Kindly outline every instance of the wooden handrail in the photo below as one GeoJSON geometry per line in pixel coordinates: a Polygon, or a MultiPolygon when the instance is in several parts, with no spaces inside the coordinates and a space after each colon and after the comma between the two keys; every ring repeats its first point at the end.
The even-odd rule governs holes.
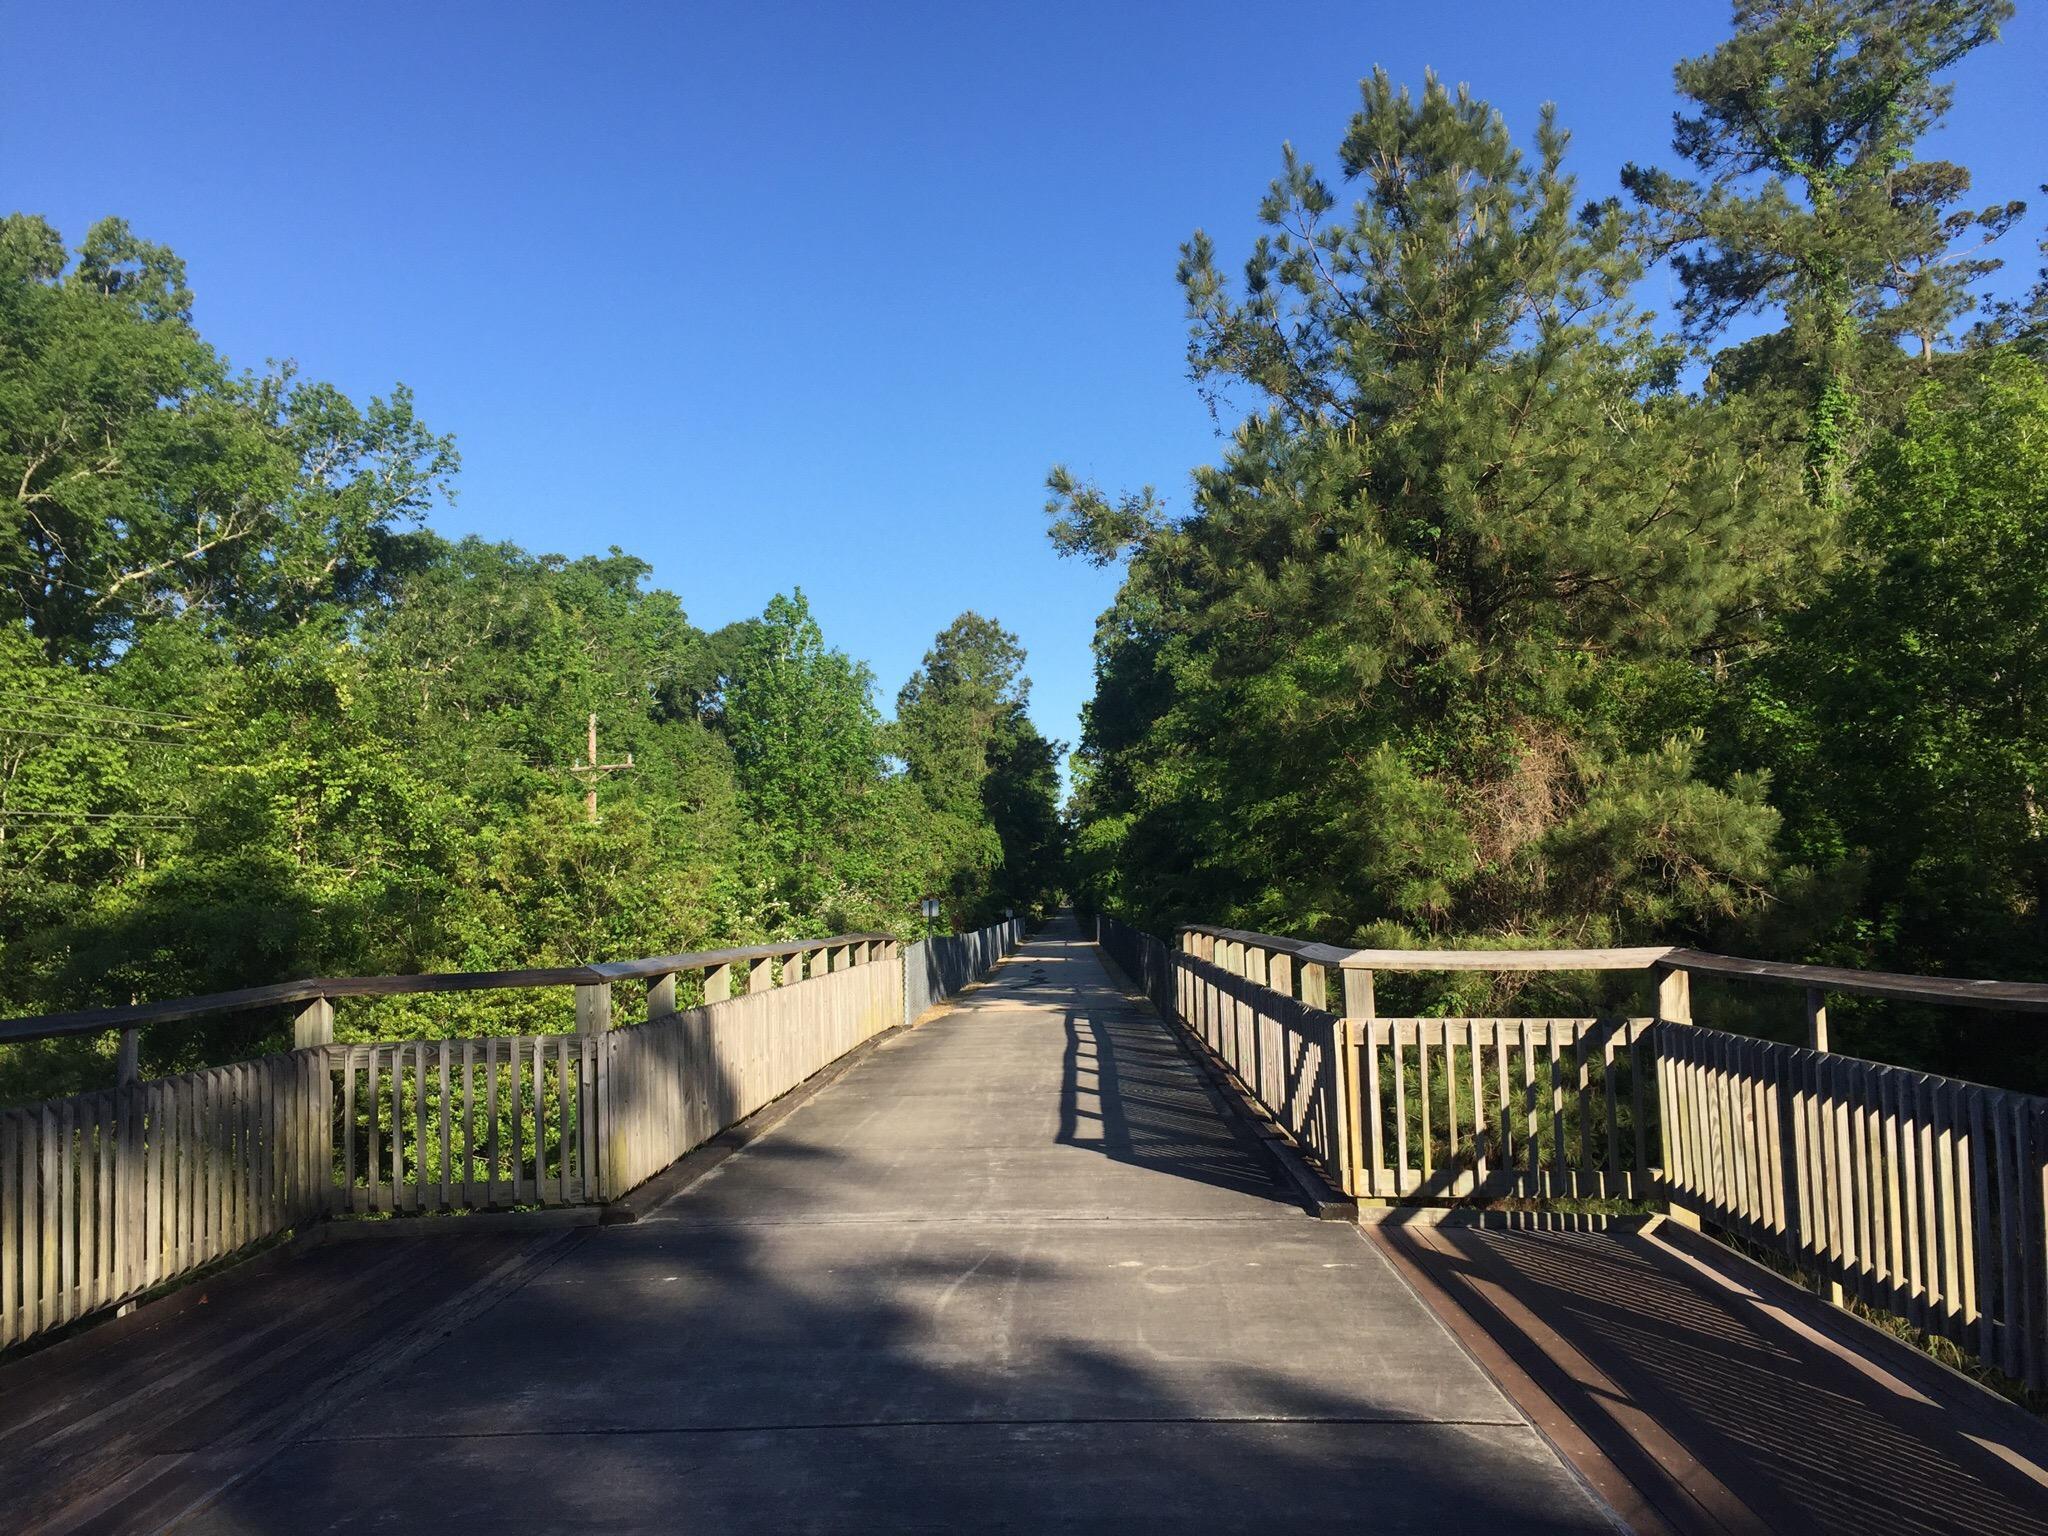
{"type": "Polygon", "coordinates": [[[0,1044],[138,1028],[201,1017],[310,1003],[322,999],[378,997],[488,990],[600,985],[621,980],[644,979],[747,961],[784,958],[854,944],[894,941],[894,936],[881,933],[856,933],[815,940],[792,941],[576,966],[510,970],[304,979],[140,1005],[107,1007],[0,1021],[0,1044]]]}
{"type": "Polygon", "coordinates": [[[1658,968],[1800,987],[1822,993],[1871,996],[1933,1004],[2026,1012],[2048,1012],[2048,984],[1936,977],[1734,957],[1684,947],[1654,946],[1590,949],[1468,950],[1416,950],[1347,948],[1210,925],[1187,924],[1178,932],[1201,934],[1344,971],[1449,972],[1453,971],[1532,972],[1643,970],[1658,968]]]}

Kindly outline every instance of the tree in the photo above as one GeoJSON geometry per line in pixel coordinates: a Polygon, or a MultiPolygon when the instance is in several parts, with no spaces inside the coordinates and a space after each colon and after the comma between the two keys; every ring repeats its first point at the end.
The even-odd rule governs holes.
{"type": "Polygon", "coordinates": [[[1756,780],[1702,781],[1691,745],[1646,723],[1661,689],[1749,639],[1770,584],[1809,546],[1815,528],[1782,461],[1748,445],[1742,412],[1683,397],[1673,386],[1680,354],[1625,302],[1639,269],[1617,209],[1576,218],[1562,130],[1544,113],[1531,162],[1486,105],[1429,79],[1418,99],[1376,72],[1340,149],[1344,174],[1362,190],[1350,209],[1293,149],[1259,212],[1265,226],[1235,297],[1201,233],[1182,250],[1194,375],[1215,402],[1229,385],[1250,386],[1267,404],[1238,428],[1221,465],[1197,471],[1192,513],[1169,523],[1148,493],[1115,501],[1054,471],[1055,543],[1131,564],[1122,594],[1097,631],[1098,689],[1084,727],[1083,857],[1120,863],[1125,901],[1145,917],[1191,914],[1335,936],[1484,933],[1598,940],[1746,906],[1769,871],[1773,818],[1756,780]]]}
{"type": "Polygon", "coordinates": [[[844,858],[862,815],[864,797],[881,776],[880,720],[871,698],[872,676],[867,667],[828,647],[800,589],[774,598],[739,650],[723,692],[722,712],[743,802],[772,868],[774,897],[792,913],[807,914],[849,905],[842,881],[844,858]]]}
{"type": "Polygon", "coordinates": [[[1739,316],[1781,314],[1785,328],[1732,360],[1736,378],[1768,383],[1790,397],[1803,435],[1812,497],[1839,511],[1864,430],[1858,398],[1870,387],[1869,373],[1894,361],[1899,336],[1915,338],[1924,357],[1970,307],[1969,284],[1997,263],[1950,251],[1953,242],[1973,232],[1996,239],[2025,209],[2017,203],[1970,212],[1953,207],[1969,191],[1969,173],[1948,162],[1915,162],[1913,147],[1947,112],[1953,89],[1939,77],[1993,38],[2012,13],[2011,0],[1736,0],[1735,35],[1710,54],[1677,65],[1677,87],[1699,110],[1675,116],[1674,149],[1704,178],[1696,182],[1631,164],[1623,183],[1649,213],[1684,285],[1686,326],[1698,338],[1714,337],[1739,316]]]}
{"type": "Polygon", "coordinates": [[[169,249],[138,238],[118,219],[96,223],[73,257],[46,221],[16,213],[0,220],[0,618],[24,620],[52,660],[103,666],[148,623],[170,618],[229,619],[244,633],[300,623],[323,603],[361,600],[372,582],[402,567],[406,542],[457,466],[453,444],[423,428],[403,387],[360,408],[331,386],[299,382],[288,365],[262,378],[235,375],[194,330],[184,264],[169,249]]]}
{"type": "Polygon", "coordinates": [[[1003,908],[1039,905],[1058,887],[1062,837],[1057,810],[1057,745],[1041,737],[1028,715],[1030,680],[1021,674],[1026,656],[1015,636],[994,621],[968,611],[938,634],[921,667],[900,690],[892,740],[906,763],[908,774],[934,812],[937,836],[947,850],[949,903],[956,926],[974,926],[1000,916],[1003,908]]]}

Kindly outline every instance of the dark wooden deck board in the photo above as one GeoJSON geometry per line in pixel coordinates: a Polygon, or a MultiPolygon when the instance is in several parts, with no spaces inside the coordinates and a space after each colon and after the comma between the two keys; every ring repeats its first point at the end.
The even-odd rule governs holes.
{"type": "Polygon", "coordinates": [[[1667,1223],[1649,1233],[1512,1231],[1388,1222],[1374,1237],[1415,1271],[1432,1303],[1461,1311],[1451,1322],[1480,1330],[1476,1351],[1505,1383],[1518,1376],[1549,1398],[1605,1463],[1631,1481],[1654,1518],[1673,1531],[1916,1531],[2021,1536],[2048,1532],[2048,1425],[1693,1233],[1667,1223]]]}

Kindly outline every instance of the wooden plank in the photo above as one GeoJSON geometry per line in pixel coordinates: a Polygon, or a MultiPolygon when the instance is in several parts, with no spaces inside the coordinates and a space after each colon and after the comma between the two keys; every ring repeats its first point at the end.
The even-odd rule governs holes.
{"type": "Polygon", "coordinates": [[[1601,1043],[1601,1084],[1605,1115],[1604,1124],[1605,1158],[1607,1184],[1599,1191],[1603,1196],[1620,1195],[1624,1189],[1621,1156],[1621,1140],[1618,1113],[1615,1037],[1617,1030],[1626,1036],[1627,1020],[1604,1028],[1601,1043]]]}
{"type": "Polygon", "coordinates": [[[1558,1198],[1567,1187],[1564,1182],[1568,1161],[1566,1145],[1566,1117],[1564,1111],[1564,1082],[1561,1063],[1560,1023],[1557,1019],[1543,1021],[1547,1037],[1551,1114],[1552,1165],[1544,1186],[1544,1193],[1549,1198],[1558,1198]]]}
{"type": "Polygon", "coordinates": [[[51,1165],[58,1183],[57,1231],[59,1248],[58,1287],[58,1322],[68,1322],[76,1316],[78,1276],[78,1224],[75,1145],[75,1107],[72,1100],[60,1100],[55,1120],[56,1132],[51,1165]]]}
{"type": "Polygon", "coordinates": [[[413,1045],[414,1069],[412,1110],[413,1114],[413,1131],[411,1142],[414,1165],[412,1181],[409,1188],[410,1208],[416,1214],[429,1206],[429,1171],[430,1128],[427,1091],[429,1075],[428,1044],[420,1040],[413,1045]]]}
{"type": "Polygon", "coordinates": [[[1856,1194],[1856,1165],[1851,1135],[1853,1120],[1844,1079],[1845,1070],[1839,1057],[1829,1056],[1823,1064],[1825,1089],[1829,1106],[1831,1177],[1836,1212],[1835,1239],[1839,1251],[1837,1256],[1846,1278],[1852,1283],[1865,1251],[1856,1194]]]}
{"type": "Polygon", "coordinates": [[[1481,1026],[1477,1019],[1465,1020],[1472,1101],[1473,1168],[1475,1179],[1483,1180],[1488,1174],[1487,1119],[1483,1089],[1481,1026]]]}
{"type": "Polygon", "coordinates": [[[1496,1076],[1498,1114],[1495,1125],[1496,1145],[1496,1160],[1502,1170],[1511,1172],[1515,1166],[1514,1118],[1509,1075],[1509,1045],[1506,1022],[1497,1019],[1492,1022],[1492,1031],[1496,1076]]]}
{"type": "MultiPolygon", "coordinates": [[[[1367,1110],[1365,1135],[1368,1141],[1371,1175],[1368,1191],[1373,1195],[1383,1197],[1395,1192],[1390,1188],[1384,1147],[1383,1096],[1379,1059],[1378,1022],[1369,1018],[1355,1021],[1355,1027],[1363,1031],[1362,1047],[1367,1084],[1365,1089],[1367,1110]]],[[[1398,1069],[1395,1074],[1395,1083],[1398,1090],[1398,1069]]]]}
{"type": "Polygon", "coordinates": [[[1391,1077],[1389,1088],[1395,1111],[1395,1195],[1405,1195],[1411,1191],[1407,1110],[1402,1045],[1398,1029],[1390,1027],[1391,1077]]]}
{"type": "Polygon", "coordinates": [[[1929,1079],[1931,1147],[1935,1165],[1934,1201],[1940,1252],[1940,1322],[1942,1335],[1966,1347],[1967,1319],[1961,1285],[1968,1266],[1962,1252],[1964,1219],[1958,1205],[1957,1152],[1955,1141],[1956,1097],[1953,1084],[1929,1079]]]}
{"type": "Polygon", "coordinates": [[[1993,1305],[1994,1285],[1991,1275],[1991,1251],[1995,1238],[1989,1215],[1989,1187],[1987,1182],[1986,1127],[1980,1091],[1973,1086],[1962,1089],[1959,1096],[1958,1197],[1959,1214],[1965,1222],[1964,1265],[1967,1321],[1976,1329],[1975,1351],[1984,1360],[1994,1359],[1993,1305]]]}
{"type": "Polygon", "coordinates": [[[166,1270],[167,1245],[171,1242],[171,1224],[167,1214],[167,1186],[165,1174],[165,1154],[169,1131],[168,1120],[172,1089],[169,1084],[155,1083],[145,1089],[143,1133],[145,1162],[143,1234],[144,1248],[140,1279],[144,1288],[152,1287],[162,1279],[166,1270]]]}
{"type": "Polygon", "coordinates": [[[525,1144],[528,1109],[523,1091],[522,1042],[517,1036],[506,1040],[507,1072],[506,1092],[508,1104],[509,1124],[510,1193],[513,1204],[522,1203],[530,1197],[526,1176],[525,1144]]]}
{"type": "Polygon", "coordinates": [[[1528,1152],[1527,1185],[1526,1192],[1532,1196],[1540,1194],[1540,1139],[1538,1129],[1537,1093],[1534,1072],[1533,1022],[1524,1018],[1520,1023],[1523,1096],[1526,1120],[1526,1134],[1524,1140],[1528,1152]]]}
{"type": "Polygon", "coordinates": [[[2043,1198],[2048,1192],[2048,1177],[2044,1177],[2039,1100],[2014,1096],[2013,1101],[2019,1276],[2018,1302],[2015,1308],[2015,1324],[2021,1336],[2022,1379],[2032,1388],[2048,1387],[2048,1253],[2044,1253],[2043,1198]]]}
{"type": "Polygon", "coordinates": [[[488,1206],[500,1205],[500,1176],[499,1086],[497,1064],[497,1037],[484,1037],[482,1066],[485,1095],[485,1183],[483,1203],[488,1206]]]}
{"type": "Polygon", "coordinates": [[[438,1042],[436,1067],[439,1110],[438,1142],[439,1164],[437,1187],[437,1209],[443,1211],[451,1208],[455,1188],[451,1165],[454,1143],[452,1122],[455,1112],[455,1101],[451,1096],[451,1043],[444,1039],[438,1042]]]}
{"type": "Polygon", "coordinates": [[[532,1104],[534,1131],[534,1166],[533,1199],[544,1205],[550,1203],[547,1173],[546,1135],[548,1122],[547,1109],[547,1076],[543,1040],[536,1035],[531,1043],[532,1104]]]}
{"type": "Polygon", "coordinates": [[[25,1336],[21,1325],[20,1278],[21,1260],[34,1234],[23,1225],[19,1167],[21,1159],[18,1124],[21,1117],[12,1111],[0,1110],[0,1348],[5,1348],[25,1336]]]}

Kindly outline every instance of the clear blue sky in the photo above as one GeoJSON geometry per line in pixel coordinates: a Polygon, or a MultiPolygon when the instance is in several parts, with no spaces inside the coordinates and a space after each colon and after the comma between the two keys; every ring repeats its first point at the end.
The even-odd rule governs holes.
{"type": "MultiPolygon", "coordinates": [[[[1215,455],[1217,431],[1184,377],[1184,319],[1172,272],[1179,242],[1202,225],[1236,263],[1285,139],[1326,165],[1374,64],[1417,83],[1426,65],[1492,99],[1525,134],[1541,101],[1558,102],[1586,194],[1611,192],[1617,166],[1667,149],[1673,61],[1711,47],[1727,26],[1723,3],[1208,4],[1164,3],[693,4],[432,3],[115,5],[4,0],[0,41],[12,64],[0,103],[1,202],[48,215],[74,240],[95,217],[117,213],[188,259],[203,332],[240,365],[284,356],[360,395],[408,382],[428,423],[457,435],[464,459],[459,500],[434,525],[573,555],[619,546],[644,558],[706,628],[758,611],[773,592],[803,586],[833,643],[874,665],[884,709],[937,630],[966,607],[1000,618],[1030,649],[1040,726],[1070,741],[1091,682],[1088,641],[1115,577],[1055,559],[1044,537],[1042,476],[1058,460],[1115,488],[1149,481],[1183,505],[1188,468],[1215,455]]],[[[2037,206],[2007,249],[2009,289],[2031,277],[2048,169],[2048,21],[2024,7],[2002,45],[1965,63],[1952,126],[1926,149],[1972,166],[1981,201],[2027,196],[2037,206]]]]}

